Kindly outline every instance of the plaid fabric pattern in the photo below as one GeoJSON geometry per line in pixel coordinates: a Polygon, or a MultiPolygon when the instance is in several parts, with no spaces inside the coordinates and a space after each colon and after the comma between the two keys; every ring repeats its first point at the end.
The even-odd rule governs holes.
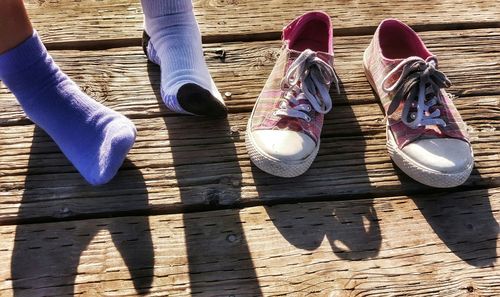
{"type": "MultiPolygon", "coordinates": [[[[260,130],[288,130],[305,133],[311,137],[317,144],[319,140],[324,120],[324,115],[313,110],[307,114],[312,118],[310,122],[300,119],[291,117],[275,115],[272,113],[278,108],[281,101],[286,100],[284,96],[286,92],[281,89],[281,82],[293,61],[302,53],[297,51],[289,49],[285,41],[281,53],[261,93],[258,98],[251,117],[251,131],[260,130]]],[[[318,57],[333,67],[333,56],[322,52],[317,52],[318,57]]],[[[308,100],[299,100],[297,104],[308,104],[308,100]]],[[[295,107],[292,103],[287,101],[290,106],[295,107]]]]}
{"type": "MultiPolygon", "coordinates": [[[[422,137],[429,138],[445,138],[447,137],[460,139],[469,142],[466,126],[448,94],[443,90],[441,90],[442,105],[435,107],[440,109],[441,113],[441,117],[447,125],[445,127],[437,126],[425,126],[413,129],[405,125],[401,119],[401,114],[403,107],[403,101],[397,110],[387,118],[389,128],[393,134],[399,148],[402,148],[408,144],[422,137]]],[[[367,71],[368,78],[372,81],[372,86],[374,86],[384,108],[386,113],[393,98],[393,94],[385,92],[382,87],[382,82],[385,76],[403,60],[390,60],[383,57],[379,43],[379,30],[377,30],[369,46],[365,52],[365,67],[367,71]]],[[[387,80],[387,85],[392,85],[397,79],[400,73],[397,73],[387,80]]]]}

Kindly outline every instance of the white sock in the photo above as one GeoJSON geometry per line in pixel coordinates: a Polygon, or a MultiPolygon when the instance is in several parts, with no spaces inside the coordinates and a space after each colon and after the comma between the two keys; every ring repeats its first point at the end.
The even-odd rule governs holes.
{"type": "Polygon", "coordinates": [[[161,67],[161,96],[167,107],[175,112],[200,115],[217,116],[225,116],[227,112],[221,95],[217,89],[210,75],[204,58],[201,40],[201,35],[194,14],[191,0],[141,0],[145,18],[145,31],[149,40],[144,43],[146,52],[149,59],[161,67]]]}

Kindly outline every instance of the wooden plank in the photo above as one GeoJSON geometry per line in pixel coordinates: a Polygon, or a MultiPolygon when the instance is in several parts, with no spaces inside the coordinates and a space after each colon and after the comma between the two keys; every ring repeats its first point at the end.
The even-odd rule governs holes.
{"type": "MultiPolygon", "coordinates": [[[[66,72],[89,94],[104,104],[133,118],[139,118],[168,115],[169,113],[157,99],[159,84],[159,67],[147,63],[141,49],[137,47],[98,51],[53,51],[54,58],[66,72]]],[[[500,94],[500,65],[497,57],[500,53],[500,29],[483,29],[478,30],[425,32],[422,36],[428,45],[440,58],[441,68],[455,84],[449,91],[459,97],[493,94],[500,94]]],[[[226,101],[231,112],[250,112],[279,54],[280,41],[263,42],[212,44],[205,46],[205,52],[211,72],[221,92],[229,92],[233,95],[226,101]],[[217,59],[216,51],[223,49],[226,53],[226,60],[217,59]]],[[[356,36],[336,38],[336,67],[343,84],[342,95],[332,94],[335,105],[370,103],[376,102],[363,72],[362,63],[362,53],[372,36],[356,36]]],[[[11,125],[28,122],[14,98],[3,85],[0,89],[0,125],[11,125]]]]}
{"type": "Polygon", "coordinates": [[[285,296],[500,296],[500,275],[498,271],[500,203],[500,188],[455,193],[336,202],[321,202],[192,213],[144,217],[140,216],[0,227],[0,262],[0,296],[67,296],[129,296],[148,292],[153,296],[285,296]]]}
{"type": "MultiPolygon", "coordinates": [[[[194,2],[196,15],[203,35],[206,41],[265,38],[278,38],[282,27],[299,15],[310,10],[324,10],[332,16],[334,29],[336,34],[371,33],[382,19],[391,17],[398,18],[419,29],[451,29],[455,28],[498,27],[500,11],[495,1],[456,1],[452,0],[430,1],[416,5],[414,1],[407,0],[395,1],[359,1],[347,3],[339,0],[327,1],[314,0],[296,1],[241,0],[222,1],[201,0],[194,2]]],[[[106,0],[102,1],[92,0],[53,0],[49,1],[29,0],[26,5],[35,26],[47,43],[71,43],[74,47],[85,46],[81,41],[99,41],[103,44],[113,45],[105,40],[114,40],[117,45],[138,44],[142,31],[143,17],[139,1],[134,0],[118,1],[106,0]]],[[[90,42],[90,46],[96,46],[95,42],[90,42]]]]}
{"type": "MultiPolygon", "coordinates": [[[[23,220],[49,220],[79,217],[118,215],[131,212],[166,213],[211,207],[221,207],[322,199],[341,199],[393,195],[417,192],[433,192],[438,191],[416,183],[394,168],[386,152],[383,115],[376,103],[338,107],[326,118],[319,155],[312,167],[305,175],[292,179],[284,179],[270,176],[251,166],[244,144],[245,127],[249,114],[231,114],[228,121],[221,121],[190,117],[171,117],[134,120],[139,130],[137,142],[122,170],[110,185],[94,188],[88,186],[46,135],[32,125],[0,127],[0,223],[5,224],[23,220]]],[[[471,188],[500,185],[499,157],[500,153],[499,97],[470,97],[465,100],[457,100],[458,106],[469,126],[476,158],[476,169],[466,185],[471,188]]]]}

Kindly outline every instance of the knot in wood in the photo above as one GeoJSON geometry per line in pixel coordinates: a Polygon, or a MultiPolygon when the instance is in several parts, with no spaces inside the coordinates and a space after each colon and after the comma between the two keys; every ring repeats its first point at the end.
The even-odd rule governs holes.
{"type": "Polygon", "coordinates": [[[216,58],[218,58],[221,62],[225,62],[226,56],[226,51],[224,49],[220,49],[215,51],[216,58]]]}
{"type": "Polygon", "coordinates": [[[232,179],[231,181],[231,185],[235,188],[239,188],[241,185],[241,180],[239,179],[232,179]]]}
{"type": "Polygon", "coordinates": [[[240,130],[239,129],[238,127],[234,126],[233,125],[230,129],[231,136],[232,135],[239,135],[240,130]]]}
{"type": "Polygon", "coordinates": [[[237,241],[238,240],[238,236],[235,234],[229,234],[226,238],[227,241],[231,243],[233,243],[237,241]]]}
{"type": "Polygon", "coordinates": [[[66,207],[64,207],[60,209],[54,214],[54,217],[60,218],[64,218],[68,217],[72,215],[72,211],[68,208],[66,207]]]}
{"type": "Polygon", "coordinates": [[[207,204],[211,206],[219,206],[220,204],[220,196],[221,198],[220,192],[216,189],[209,189],[206,194],[206,195],[205,199],[207,204]]]}

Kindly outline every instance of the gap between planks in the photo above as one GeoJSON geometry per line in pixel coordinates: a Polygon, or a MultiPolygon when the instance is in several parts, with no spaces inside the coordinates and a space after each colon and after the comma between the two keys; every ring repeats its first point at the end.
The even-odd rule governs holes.
{"type": "MultiPolygon", "coordinates": [[[[430,1],[416,5],[412,0],[388,1],[356,1],[347,3],[340,0],[323,1],[315,0],[270,1],[266,0],[240,0],[222,1],[202,0],[193,2],[196,17],[201,31],[207,43],[212,38],[224,37],[232,40],[248,38],[279,38],[280,32],[285,25],[306,11],[321,10],[329,13],[332,18],[335,32],[347,35],[373,32],[380,20],[391,17],[400,19],[418,30],[442,28],[447,30],[488,26],[499,26],[496,2],[491,0],[476,1],[460,3],[452,0],[430,1]]],[[[135,0],[114,1],[108,0],[99,1],[89,0],[53,0],[49,1],[27,1],[27,8],[35,27],[45,40],[58,42],[109,39],[125,39],[131,37],[140,37],[143,29],[143,15],[140,3],[135,0]]]]}
{"type": "MultiPolygon", "coordinates": [[[[384,194],[357,194],[352,195],[346,195],[345,199],[339,200],[333,200],[328,196],[306,197],[302,198],[296,197],[289,199],[284,198],[271,200],[272,201],[245,200],[237,204],[229,205],[206,205],[202,204],[194,205],[173,205],[167,208],[155,209],[144,209],[121,211],[111,211],[99,213],[89,213],[60,218],[50,217],[28,218],[19,219],[15,218],[9,219],[4,219],[0,222],[0,226],[33,225],[49,223],[83,221],[99,219],[115,218],[151,217],[180,214],[207,213],[229,210],[241,210],[256,207],[271,207],[279,205],[299,205],[319,203],[348,202],[360,202],[373,200],[390,199],[401,196],[396,196],[384,194]]],[[[436,189],[432,190],[428,189],[422,191],[412,190],[399,193],[410,196],[441,195],[449,195],[465,193],[472,191],[487,191],[500,186],[500,182],[496,184],[479,186],[471,185],[462,186],[451,189],[436,189]]]]}
{"type": "Polygon", "coordinates": [[[476,170],[465,186],[456,189],[440,190],[425,187],[396,172],[386,153],[383,126],[372,124],[371,107],[363,107],[353,112],[359,116],[354,120],[351,111],[338,109],[326,119],[322,147],[315,163],[306,175],[293,179],[278,179],[265,174],[250,165],[242,142],[247,116],[231,115],[228,123],[216,123],[212,121],[192,118],[184,119],[170,119],[167,126],[163,120],[159,119],[138,122],[138,129],[142,131],[126,163],[114,181],[110,185],[97,188],[88,187],[45,134],[23,126],[0,129],[2,133],[0,158],[2,198],[4,207],[0,221],[6,224],[67,220],[93,217],[126,216],[134,214],[157,214],[200,211],[218,208],[237,208],[260,205],[314,201],[348,200],[406,194],[442,193],[499,186],[498,171],[494,158],[499,154],[498,139],[499,134],[491,131],[491,127],[497,127],[499,122],[495,118],[495,107],[490,104],[478,104],[483,101],[479,98],[462,108],[466,121],[470,115],[471,134],[476,155],[476,170]],[[481,106],[482,113],[491,116],[475,119],[471,112],[475,106],[481,106]],[[355,130],[359,136],[347,136],[342,134],[344,130],[355,130]],[[208,132],[196,130],[198,126],[208,126],[208,132]],[[296,183],[304,184],[299,188],[293,188],[296,183]],[[372,133],[374,137],[367,137],[367,132],[372,133]],[[21,210],[16,209],[20,202],[21,210]],[[234,134],[228,135],[229,129],[234,134]]]}
{"type": "MultiPolygon", "coordinates": [[[[54,58],[65,72],[80,85],[82,89],[98,101],[134,119],[169,116],[178,116],[162,107],[155,98],[160,78],[159,67],[148,62],[140,47],[83,52],[77,51],[52,51],[54,58]]],[[[440,66],[454,83],[448,91],[459,97],[482,96],[491,96],[500,94],[499,81],[499,65],[494,58],[500,50],[500,29],[482,29],[451,32],[447,31],[427,32],[422,35],[428,46],[440,59],[440,66]]],[[[208,44],[204,46],[205,55],[212,75],[222,94],[230,91],[233,97],[225,99],[230,113],[250,112],[261,89],[274,65],[280,46],[280,41],[208,44]],[[223,60],[217,53],[223,51],[227,54],[223,60]]],[[[332,92],[335,108],[339,106],[364,104],[377,102],[362,70],[361,53],[370,40],[370,35],[359,37],[341,37],[336,40],[336,56],[335,67],[342,80],[341,95],[332,92]]],[[[12,95],[4,88],[0,88],[0,126],[22,125],[31,124],[27,119],[12,95]]]]}
{"type": "MultiPolygon", "coordinates": [[[[137,38],[105,39],[74,41],[48,42],[44,45],[50,50],[79,50],[83,51],[102,50],[125,47],[142,46],[142,40],[140,37],[137,38]]],[[[261,32],[246,34],[227,34],[203,36],[201,41],[205,44],[233,42],[252,42],[265,41],[280,40],[282,32],[278,31],[275,32],[261,32]]],[[[417,32],[442,31],[451,31],[462,30],[500,28],[500,22],[483,22],[469,23],[436,24],[422,25],[415,25],[411,27],[417,32]]],[[[356,36],[373,35],[377,27],[375,26],[361,26],[363,27],[340,28],[334,31],[334,37],[356,36]]]]}
{"type": "MultiPolygon", "coordinates": [[[[174,190],[173,179],[166,181],[159,174],[174,170],[184,178],[183,187],[190,188],[192,181],[196,183],[189,194],[195,198],[184,201],[195,209],[194,203],[204,202],[206,192],[199,185],[214,188],[215,195],[226,195],[230,198],[235,190],[222,179],[241,181],[247,186],[241,195],[255,200],[254,181],[249,176],[250,164],[242,149],[241,139],[232,140],[233,136],[228,136],[229,126],[213,127],[214,122],[188,117],[170,117],[151,89],[151,83],[143,74],[148,72],[144,57],[139,48],[88,53],[64,52],[55,54],[63,61],[61,66],[73,74],[101,100],[130,116],[150,112],[158,115],[155,119],[137,120],[142,133],[131,156],[133,162],[144,171],[151,195],[151,210],[168,213],[170,207],[181,211],[178,199],[165,192],[174,190]],[[186,172],[194,165],[185,160],[187,148],[195,148],[199,145],[200,164],[206,168],[208,160],[220,168],[211,180],[186,180],[186,172]],[[97,78],[94,74],[108,75],[111,82],[102,84],[110,89],[96,89],[85,80],[97,78]],[[211,127],[210,133],[215,133],[213,139],[204,140],[205,134],[193,129],[201,125],[211,127]],[[148,146],[156,147],[160,161],[153,161],[148,146]],[[109,65],[96,74],[93,66],[96,62],[109,65]],[[221,154],[229,155],[226,159],[214,154],[214,147],[221,154]],[[139,91],[133,94],[124,85],[132,86],[139,91]],[[189,131],[190,139],[177,135],[189,131]],[[174,164],[168,159],[174,148],[174,164]],[[245,170],[245,175],[237,174],[238,170],[245,170]],[[145,100],[136,103],[136,96],[145,100]],[[124,79],[122,71],[128,71],[124,79]],[[140,102],[141,108],[133,107],[140,102]],[[168,141],[177,145],[169,146],[168,141]]],[[[416,187],[415,183],[400,184],[385,151],[382,136],[384,128],[379,119],[383,117],[360,69],[360,57],[353,54],[367,42],[367,38],[339,38],[339,69],[346,74],[344,83],[350,97],[347,101],[350,105],[339,106],[326,118],[323,149],[308,176],[299,181],[313,184],[316,189],[300,194],[288,193],[298,199],[327,199],[333,186],[337,192],[334,199],[348,199],[361,191],[368,195],[375,190],[377,196],[387,196],[416,187]],[[361,136],[355,141],[370,144],[364,157],[360,152],[351,155],[358,159],[342,161],[334,155],[340,153],[340,158],[346,158],[341,143],[347,146],[345,136],[352,131],[361,136]],[[340,178],[345,170],[354,170],[348,183],[340,178]],[[371,104],[352,104],[368,97],[371,104]],[[317,177],[324,179],[321,185],[317,177]],[[366,176],[355,171],[366,172],[366,176]],[[369,140],[376,135],[376,141],[369,140]]],[[[444,36],[447,32],[433,32],[425,35],[430,44],[438,49],[439,54],[446,52],[442,65],[464,84],[454,91],[460,94],[474,94],[479,90],[489,89],[489,97],[470,97],[457,103],[462,114],[476,131],[474,143],[477,148],[478,170],[487,176],[486,181],[479,182],[477,173],[468,184],[478,187],[499,185],[493,166],[495,154],[499,155],[494,129],[498,130],[498,98],[492,94],[498,94],[498,88],[487,85],[498,81],[497,63],[491,60],[498,47],[496,30],[469,30],[444,36]],[[474,64],[474,72],[463,75],[460,69],[474,64]],[[451,64],[452,56],[459,60],[451,64]],[[471,54],[475,59],[466,60],[471,54]]],[[[4,189],[12,192],[12,197],[3,196],[5,209],[21,201],[18,193],[24,185],[22,176],[13,176],[23,170],[29,154],[31,187],[41,187],[40,191],[31,189],[29,196],[40,194],[46,200],[53,196],[59,199],[50,206],[46,203],[22,203],[27,208],[36,208],[37,217],[50,217],[63,205],[83,216],[89,213],[88,208],[93,203],[77,202],[82,200],[106,201],[105,206],[131,198],[124,193],[117,199],[104,200],[118,193],[108,190],[80,193],[62,197],[59,188],[48,178],[61,179],[75,191],[84,190],[80,180],[45,134],[32,133],[33,126],[7,127],[2,133],[6,160],[16,159],[19,163],[13,168],[4,167],[3,182],[10,183],[4,189]],[[38,149],[36,153],[28,153],[32,141],[38,149]],[[19,154],[9,156],[9,147],[19,154]],[[47,182],[50,187],[44,190],[41,182],[47,182]],[[51,159],[57,166],[47,165],[51,159]]],[[[261,74],[269,72],[274,63],[272,59],[261,59],[260,49],[278,46],[278,42],[257,42],[245,48],[238,44],[227,45],[231,53],[224,64],[210,58],[212,68],[215,72],[215,79],[222,81],[233,71],[245,73],[254,61],[260,66],[252,74],[260,78],[250,83],[251,87],[241,103],[227,102],[249,111],[265,77],[261,74]],[[227,72],[226,65],[235,67],[227,72]]],[[[283,203],[283,189],[291,182],[275,181],[275,188],[269,187],[268,177],[256,172],[257,181],[264,185],[266,195],[283,203]]],[[[94,211],[109,216],[143,211],[146,207],[141,204],[135,204],[125,210],[119,206],[94,211]]],[[[19,118],[19,108],[12,105],[15,101],[10,94],[4,93],[9,99],[3,101],[5,108],[2,116],[5,120],[19,118]]],[[[237,131],[243,131],[249,112],[231,114],[228,124],[237,131]]],[[[133,172],[128,164],[122,172],[122,187],[133,181],[133,172]]],[[[249,77],[244,76],[224,87],[234,88],[249,77]]],[[[64,211],[59,218],[70,219],[64,211]]],[[[26,210],[16,217],[26,217],[26,210]]],[[[132,193],[137,193],[138,188],[131,187],[132,193]]],[[[159,73],[157,68],[153,74],[158,77],[159,73]]],[[[245,201],[249,206],[253,201],[245,201]]]]}
{"type": "Polygon", "coordinates": [[[142,290],[150,291],[152,297],[165,294],[165,290],[174,295],[244,295],[244,292],[267,296],[296,292],[318,296],[329,293],[333,296],[373,295],[380,296],[399,294],[425,296],[457,296],[474,290],[478,296],[498,296],[500,280],[496,267],[498,260],[498,224],[500,201],[500,188],[439,195],[396,197],[350,201],[308,203],[248,208],[240,211],[220,210],[214,213],[176,214],[162,216],[109,218],[76,222],[54,223],[20,226],[0,226],[0,261],[4,264],[0,270],[0,295],[9,294],[13,289],[27,296],[84,295],[135,295],[142,290]]]}

